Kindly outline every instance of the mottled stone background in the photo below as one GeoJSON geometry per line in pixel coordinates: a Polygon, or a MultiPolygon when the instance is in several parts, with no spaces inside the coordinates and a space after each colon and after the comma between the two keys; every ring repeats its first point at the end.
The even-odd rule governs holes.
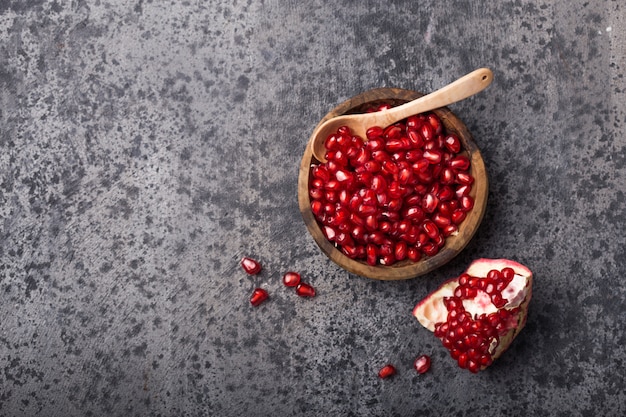
{"type": "Polygon", "coordinates": [[[410,1],[242,1],[0,0],[0,416],[471,416],[475,415],[544,416],[626,416],[626,184],[626,7],[621,0],[410,1]],[[494,69],[495,81],[484,93],[450,107],[467,123],[482,149],[492,183],[485,220],[469,247],[449,264],[428,276],[403,282],[379,282],[347,274],[325,258],[306,231],[297,206],[296,187],[298,168],[307,138],[321,116],[344,99],[373,87],[398,87],[429,92],[482,65],[494,69]],[[477,375],[458,369],[438,341],[415,321],[410,312],[417,301],[476,257],[508,257],[527,264],[537,275],[528,325],[507,353],[488,370],[477,375]],[[279,282],[284,271],[297,269],[319,291],[315,299],[300,299],[279,282]],[[237,265],[243,254],[261,259],[265,271],[251,280],[237,265]],[[255,310],[247,301],[254,286],[266,287],[272,299],[255,310]],[[432,372],[419,376],[412,368],[413,359],[424,352],[433,356],[432,372]],[[389,361],[400,371],[393,379],[379,381],[376,370],[389,361]]]}

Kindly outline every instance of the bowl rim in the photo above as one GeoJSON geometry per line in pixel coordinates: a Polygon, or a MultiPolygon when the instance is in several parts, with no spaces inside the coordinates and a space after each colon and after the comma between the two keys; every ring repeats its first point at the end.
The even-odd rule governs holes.
{"type": "MultiPolygon", "coordinates": [[[[402,280],[415,278],[426,274],[442,266],[459,254],[472,239],[481,223],[486,209],[489,182],[482,155],[471,134],[463,122],[446,106],[433,111],[440,117],[446,129],[457,134],[463,143],[464,149],[469,155],[471,163],[470,169],[474,174],[479,173],[484,180],[473,182],[471,194],[475,201],[474,205],[461,225],[459,236],[448,236],[445,244],[438,253],[431,257],[426,257],[417,262],[406,260],[390,266],[380,265],[372,266],[364,262],[349,258],[326,239],[310,208],[309,183],[311,164],[320,162],[312,155],[310,144],[314,136],[309,137],[300,165],[298,183],[298,200],[301,213],[307,229],[323,253],[336,264],[351,273],[368,278],[380,280],[402,280]]],[[[424,96],[421,92],[397,88],[376,88],[362,93],[348,99],[337,105],[322,118],[317,126],[329,119],[338,115],[358,112],[361,106],[378,102],[395,102],[399,104],[424,96]]]]}

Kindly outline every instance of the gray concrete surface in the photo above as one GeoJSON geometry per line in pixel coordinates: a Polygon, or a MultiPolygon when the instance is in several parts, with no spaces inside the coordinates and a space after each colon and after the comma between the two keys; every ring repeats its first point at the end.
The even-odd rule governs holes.
{"type": "Polygon", "coordinates": [[[475,415],[544,416],[626,416],[626,280],[625,243],[626,143],[626,6],[619,0],[527,1],[214,1],[1,1],[0,11],[0,416],[471,416],[475,415]],[[483,94],[450,107],[467,123],[482,149],[492,183],[485,221],[467,249],[449,264],[428,276],[403,282],[379,282],[347,274],[325,258],[305,230],[296,202],[297,171],[305,141],[320,117],[344,99],[373,87],[398,87],[429,92],[482,65],[494,69],[495,81],[483,94]],[[459,273],[475,257],[506,257],[525,263],[535,272],[536,284],[528,324],[509,351],[488,370],[476,376],[457,368],[440,344],[411,317],[412,306],[445,279],[459,273]],[[319,291],[315,299],[301,299],[281,285],[280,278],[286,270],[297,270],[319,291]],[[265,268],[257,278],[249,279],[237,265],[243,254],[258,258],[265,268]],[[266,287],[272,299],[255,310],[247,302],[254,286],[266,287]],[[424,352],[433,356],[432,372],[419,376],[412,368],[413,359],[424,352]],[[380,381],[375,372],[388,361],[399,369],[395,378],[380,381]]]}

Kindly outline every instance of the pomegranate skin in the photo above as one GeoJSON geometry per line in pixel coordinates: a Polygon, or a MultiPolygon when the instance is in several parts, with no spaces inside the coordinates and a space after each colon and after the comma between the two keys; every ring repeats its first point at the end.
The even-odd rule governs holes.
{"type": "Polygon", "coordinates": [[[460,367],[475,373],[488,367],[506,350],[525,325],[532,292],[533,275],[530,269],[514,261],[503,259],[478,259],[470,264],[466,271],[458,277],[448,280],[418,303],[412,313],[422,325],[435,334],[449,351],[452,358],[456,360],[460,367]]]}

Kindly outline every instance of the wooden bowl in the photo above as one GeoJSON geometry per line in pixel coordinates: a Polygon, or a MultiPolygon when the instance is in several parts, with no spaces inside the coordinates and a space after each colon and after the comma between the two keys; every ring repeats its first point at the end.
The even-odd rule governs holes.
{"type": "MultiPolygon", "coordinates": [[[[466,126],[448,108],[444,107],[433,111],[442,121],[446,130],[455,133],[460,139],[464,149],[471,161],[470,173],[475,178],[470,195],[474,198],[474,206],[465,219],[459,226],[458,235],[446,237],[446,243],[437,254],[431,257],[424,257],[418,262],[406,260],[387,266],[382,265],[372,266],[363,261],[353,260],[345,255],[331,242],[326,239],[310,208],[309,185],[311,165],[320,162],[313,157],[310,144],[314,137],[309,138],[300,166],[298,186],[299,207],[308,230],[321,250],[335,263],[351,273],[378,280],[400,280],[413,278],[430,272],[450,261],[468,244],[480,225],[486,208],[488,192],[488,180],[483,159],[479,150],[466,126]]],[[[368,91],[347,100],[330,111],[319,123],[341,114],[360,113],[372,105],[387,103],[395,106],[420,97],[424,94],[414,91],[390,88],[381,88],[368,91]]]]}

